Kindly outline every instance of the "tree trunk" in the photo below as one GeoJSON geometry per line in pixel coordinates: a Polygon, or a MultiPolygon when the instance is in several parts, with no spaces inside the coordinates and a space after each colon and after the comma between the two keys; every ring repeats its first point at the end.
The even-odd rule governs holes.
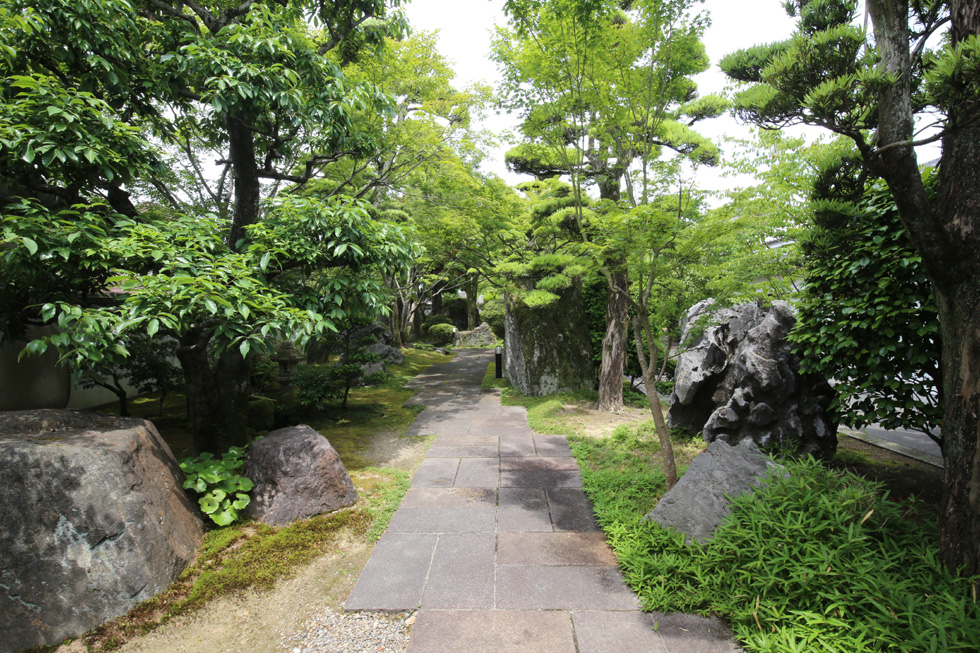
{"type": "Polygon", "coordinates": [[[477,303],[479,287],[479,276],[475,273],[468,275],[465,288],[467,299],[467,329],[472,330],[479,326],[479,308],[477,303]]]}
{"type": "Polygon", "coordinates": [[[422,336],[422,324],[424,320],[424,310],[422,305],[420,302],[415,308],[412,315],[412,335],[414,340],[419,340],[422,336]]]}
{"type": "Polygon", "coordinates": [[[261,188],[255,156],[254,136],[248,124],[234,116],[228,116],[227,122],[229,145],[229,158],[233,166],[234,174],[234,204],[233,219],[228,238],[228,246],[237,250],[237,244],[246,237],[245,227],[252,224],[257,220],[259,212],[261,188]]]}
{"type": "Polygon", "coordinates": [[[953,571],[962,566],[966,576],[980,574],[980,418],[980,290],[980,266],[975,265],[971,273],[949,293],[936,293],[943,347],[942,354],[944,410],[943,433],[944,491],[939,518],[941,556],[947,567],[953,571]]]}
{"type": "MultiPolygon", "coordinates": [[[[628,329],[628,303],[625,294],[610,289],[607,297],[606,330],[603,342],[600,367],[598,410],[616,412],[623,409],[623,379],[627,355],[628,329]]],[[[623,289],[628,287],[627,272],[623,261],[617,261],[612,274],[612,282],[614,286],[623,289]]]]}
{"type": "MultiPolygon", "coordinates": [[[[875,40],[884,71],[893,74],[896,82],[880,94],[879,145],[887,147],[871,163],[886,180],[894,196],[901,217],[933,283],[942,337],[942,368],[944,492],[939,518],[941,558],[949,569],[969,575],[980,573],[980,378],[980,128],[976,127],[973,91],[968,86],[960,89],[961,97],[952,99],[948,112],[949,122],[944,136],[937,197],[931,204],[923,192],[914,152],[911,146],[913,124],[909,80],[909,16],[907,0],[869,0],[868,7],[875,28],[875,40]]],[[[980,32],[980,11],[975,0],[952,0],[951,7],[953,45],[980,32]]]]}
{"type": "Polygon", "coordinates": [[[177,350],[177,357],[181,364],[185,377],[189,428],[198,452],[209,452],[219,455],[232,446],[241,446],[247,443],[246,425],[249,393],[248,382],[248,362],[236,352],[228,352],[218,360],[213,369],[208,352],[209,335],[199,330],[194,330],[183,336],[177,350]]]}
{"type": "Polygon", "coordinates": [[[656,370],[658,361],[656,344],[652,341],[652,334],[649,328],[649,318],[645,309],[633,318],[634,341],[641,369],[649,405],[662,452],[666,488],[667,492],[676,485],[678,478],[675,458],[659,395],[656,390],[656,384],[659,379],[660,375],[656,370]],[[648,348],[649,355],[644,353],[641,332],[645,332],[650,341],[648,348]]]}

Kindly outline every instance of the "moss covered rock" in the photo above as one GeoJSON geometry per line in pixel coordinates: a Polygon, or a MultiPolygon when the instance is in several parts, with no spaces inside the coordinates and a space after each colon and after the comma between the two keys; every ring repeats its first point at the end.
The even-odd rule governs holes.
{"type": "Polygon", "coordinates": [[[534,307],[524,304],[519,297],[511,295],[505,296],[505,375],[511,383],[527,396],[540,396],[566,391],[594,389],[595,375],[587,318],[578,284],[562,291],[558,300],[546,306],[534,307]]]}

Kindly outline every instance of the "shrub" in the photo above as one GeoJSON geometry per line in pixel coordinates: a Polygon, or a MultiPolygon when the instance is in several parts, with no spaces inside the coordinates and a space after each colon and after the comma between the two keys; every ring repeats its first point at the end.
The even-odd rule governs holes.
{"type": "Polygon", "coordinates": [[[482,320],[488,324],[495,335],[499,338],[505,337],[505,307],[502,298],[494,298],[485,302],[481,309],[480,313],[482,320]]]}
{"type": "Polygon", "coordinates": [[[456,329],[452,324],[441,323],[433,326],[429,329],[429,335],[437,344],[442,345],[451,343],[456,329]]]}
{"type": "Polygon", "coordinates": [[[312,410],[319,410],[323,408],[325,399],[336,397],[339,393],[334,381],[331,367],[327,365],[301,364],[292,375],[290,382],[294,389],[296,402],[305,409],[312,410]]]}
{"type": "Polygon", "coordinates": [[[442,315],[436,315],[426,318],[422,325],[421,329],[423,334],[428,334],[432,326],[443,324],[452,324],[452,320],[448,316],[442,315]]]}

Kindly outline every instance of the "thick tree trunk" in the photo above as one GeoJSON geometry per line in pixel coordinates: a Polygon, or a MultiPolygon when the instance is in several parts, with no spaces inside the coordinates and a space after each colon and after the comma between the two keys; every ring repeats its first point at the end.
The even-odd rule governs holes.
{"type": "Polygon", "coordinates": [[[213,368],[208,353],[209,338],[205,333],[195,330],[182,337],[177,352],[185,377],[189,428],[197,450],[220,454],[232,446],[241,446],[247,443],[246,425],[249,393],[248,382],[248,362],[236,352],[228,352],[218,360],[213,368]]]}
{"type": "Polygon", "coordinates": [[[943,424],[944,492],[939,516],[941,557],[949,569],[956,569],[963,566],[965,575],[980,574],[980,418],[980,290],[980,266],[975,266],[969,276],[949,293],[937,293],[943,348],[942,356],[943,376],[944,420],[943,424]]]}
{"type": "MultiPolygon", "coordinates": [[[[628,304],[626,296],[621,293],[610,290],[607,297],[606,320],[606,329],[602,347],[599,383],[599,394],[597,410],[619,412],[623,407],[623,380],[627,356],[628,336],[628,304]]],[[[628,288],[628,280],[624,262],[616,261],[612,274],[612,281],[615,286],[624,289],[628,288]]]]}
{"type": "MultiPolygon", "coordinates": [[[[903,221],[933,283],[942,335],[942,353],[944,492],[939,519],[941,557],[949,569],[962,568],[965,575],[980,574],[980,380],[980,129],[975,124],[974,98],[969,87],[962,88],[963,97],[954,98],[948,111],[949,123],[944,137],[937,197],[931,204],[922,190],[915,154],[910,145],[913,127],[909,80],[908,0],[869,0],[868,8],[875,26],[875,39],[884,70],[893,74],[897,82],[880,95],[879,145],[885,147],[872,163],[889,184],[903,221]]],[[[951,5],[953,45],[980,32],[980,9],[974,0],[952,0],[951,5]]]]}

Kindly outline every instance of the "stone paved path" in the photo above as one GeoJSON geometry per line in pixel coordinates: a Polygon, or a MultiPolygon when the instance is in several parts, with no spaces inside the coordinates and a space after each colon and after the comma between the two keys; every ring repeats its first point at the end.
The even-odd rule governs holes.
{"type": "Polygon", "coordinates": [[[594,520],[590,502],[581,489],[581,477],[565,437],[532,433],[523,407],[500,406],[499,391],[480,391],[481,381],[493,354],[483,350],[462,350],[448,363],[433,366],[412,381],[422,389],[409,401],[427,406],[407,432],[413,435],[436,435],[431,447],[415,474],[411,487],[362,572],[344,607],[348,610],[418,611],[408,651],[422,653],[530,652],[629,653],[727,653],[738,650],[720,622],[684,615],[651,615],[640,612],[637,598],[623,582],[615,557],[594,520]]]}

